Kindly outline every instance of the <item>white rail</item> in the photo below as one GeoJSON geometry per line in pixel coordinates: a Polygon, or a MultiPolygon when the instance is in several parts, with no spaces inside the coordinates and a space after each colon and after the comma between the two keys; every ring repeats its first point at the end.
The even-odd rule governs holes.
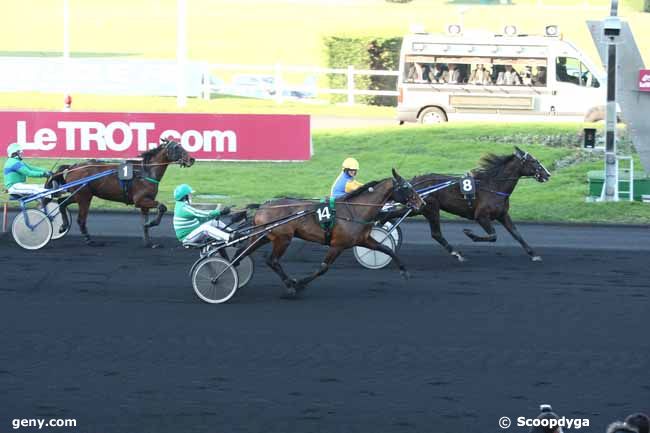
{"type": "Polygon", "coordinates": [[[322,88],[315,86],[315,94],[338,94],[347,95],[347,105],[354,105],[356,95],[397,96],[398,92],[394,90],[379,90],[359,89],[355,88],[355,76],[359,75],[378,76],[399,76],[399,71],[381,70],[355,69],[352,65],[345,68],[323,68],[311,66],[287,65],[278,64],[272,65],[217,64],[208,64],[203,76],[203,88],[202,95],[204,99],[209,99],[212,93],[218,93],[216,88],[210,81],[210,71],[214,70],[265,73],[273,76],[274,94],[273,99],[278,103],[282,103],[285,98],[283,91],[283,75],[289,73],[299,73],[320,75],[327,74],[337,74],[346,75],[346,88],[322,88]]]}

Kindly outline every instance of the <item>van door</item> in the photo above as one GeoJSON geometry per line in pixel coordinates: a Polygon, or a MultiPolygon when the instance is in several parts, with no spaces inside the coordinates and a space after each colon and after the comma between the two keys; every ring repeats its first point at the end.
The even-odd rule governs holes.
{"type": "Polygon", "coordinates": [[[549,75],[549,82],[552,82],[551,97],[549,101],[550,109],[559,115],[567,115],[584,116],[590,108],[605,104],[604,86],[582,61],[573,57],[563,57],[557,56],[553,65],[553,69],[549,75]]]}

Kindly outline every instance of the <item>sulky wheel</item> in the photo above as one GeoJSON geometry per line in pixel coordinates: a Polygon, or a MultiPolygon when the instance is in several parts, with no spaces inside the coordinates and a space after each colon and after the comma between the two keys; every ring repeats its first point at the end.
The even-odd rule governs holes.
{"type": "MultiPolygon", "coordinates": [[[[370,269],[381,269],[387,266],[391,263],[392,259],[391,257],[381,252],[357,246],[353,248],[353,252],[356,259],[363,267],[370,269]]],[[[394,251],[396,248],[396,243],[392,236],[383,228],[374,226],[372,229],[370,236],[380,243],[394,251]]]]}
{"type": "Polygon", "coordinates": [[[70,230],[72,224],[71,215],[69,210],[66,206],[65,210],[68,220],[68,225],[65,231],[60,231],[64,223],[63,217],[58,204],[53,202],[49,202],[45,208],[45,212],[48,216],[52,224],[53,231],[51,238],[54,240],[59,239],[65,236],[70,230]]]}
{"type": "Polygon", "coordinates": [[[12,234],[17,244],[23,248],[30,250],[36,250],[41,248],[47,244],[51,239],[53,230],[52,225],[46,214],[39,210],[35,209],[26,209],[19,213],[14,219],[12,225],[12,234]]]}
{"type": "Polygon", "coordinates": [[[202,259],[196,266],[192,274],[192,283],[197,296],[207,303],[222,303],[228,301],[235,293],[238,287],[238,275],[236,269],[232,266],[230,262],[220,257],[213,256],[202,259]]]}
{"type": "MultiPolygon", "coordinates": [[[[239,280],[238,289],[244,287],[251,279],[253,275],[254,271],[254,262],[250,256],[244,256],[235,267],[237,271],[239,280]]],[[[237,248],[233,247],[226,248],[226,253],[231,261],[234,259],[236,254],[237,248]]]]}

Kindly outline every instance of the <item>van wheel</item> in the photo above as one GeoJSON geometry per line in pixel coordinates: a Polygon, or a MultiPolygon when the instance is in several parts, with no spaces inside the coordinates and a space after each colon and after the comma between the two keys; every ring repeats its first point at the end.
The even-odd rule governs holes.
{"type": "MultiPolygon", "coordinates": [[[[590,122],[594,122],[604,121],[606,118],[606,110],[605,106],[595,106],[590,109],[585,116],[584,121],[588,123],[590,122]]],[[[622,121],[621,117],[617,113],[617,123],[621,123],[622,121]]]]}
{"type": "Polygon", "coordinates": [[[429,107],[422,111],[419,117],[419,122],[422,124],[437,124],[447,122],[447,117],[444,112],[440,109],[436,107],[429,107]]]}

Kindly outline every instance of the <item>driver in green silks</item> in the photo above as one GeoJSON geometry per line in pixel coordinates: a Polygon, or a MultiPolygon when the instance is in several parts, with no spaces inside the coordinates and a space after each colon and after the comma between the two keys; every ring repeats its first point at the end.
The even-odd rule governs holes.
{"type": "Polygon", "coordinates": [[[173,223],[177,238],[184,243],[201,243],[206,241],[210,238],[219,241],[228,241],[231,234],[223,230],[225,223],[215,219],[230,213],[230,209],[226,206],[221,210],[204,211],[191,206],[192,195],[195,191],[187,184],[181,184],[175,188],[174,193],[175,205],[173,223]]]}

